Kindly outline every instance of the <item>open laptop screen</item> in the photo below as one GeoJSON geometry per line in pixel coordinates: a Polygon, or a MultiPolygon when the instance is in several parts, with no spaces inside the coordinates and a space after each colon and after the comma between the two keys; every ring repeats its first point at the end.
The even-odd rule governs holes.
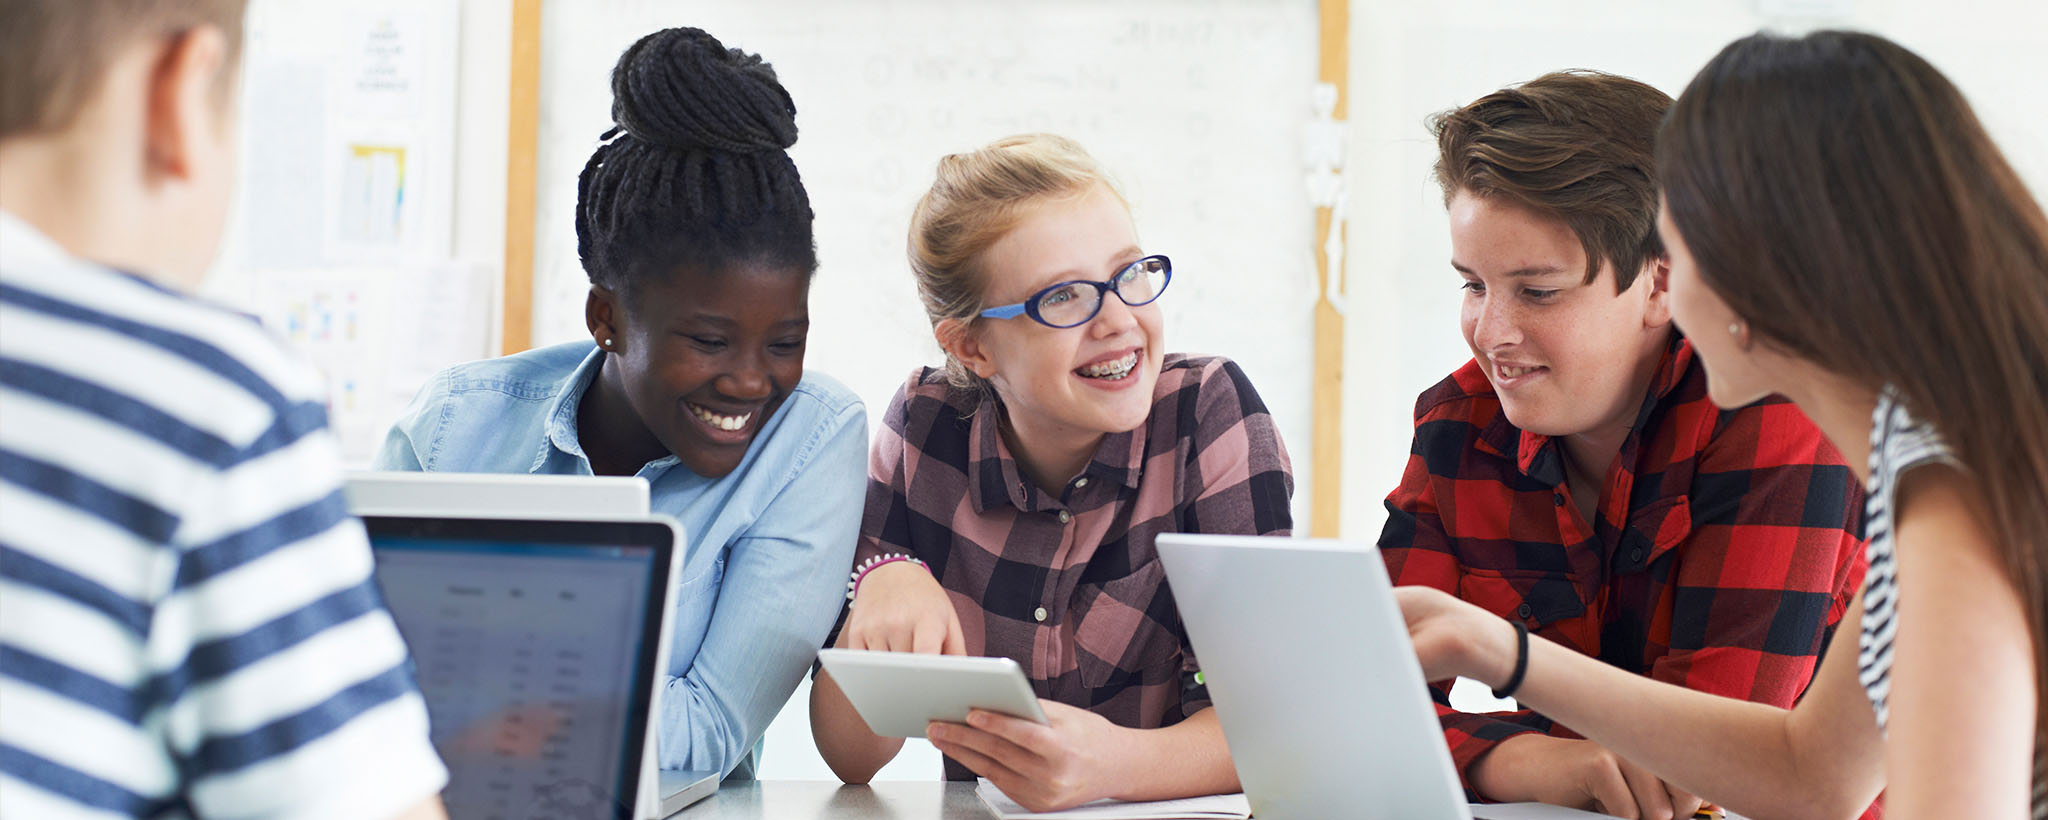
{"type": "Polygon", "coordinates": [[[656,523],[471,520],[371,517],[365,520],[376,559],[376,579],[410,650],[431,720],[433,742],[450,769],[450,783],[443,796],[452,819],[575,817],[628,818],[638,792],[668,562],[672,553],[671,529],[656,523]]]}

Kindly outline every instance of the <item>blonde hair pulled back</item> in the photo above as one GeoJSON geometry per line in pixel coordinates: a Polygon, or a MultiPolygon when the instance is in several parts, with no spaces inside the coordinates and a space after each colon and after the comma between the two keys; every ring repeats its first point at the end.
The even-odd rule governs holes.
{"type": "MultiPolygon", "coordinates": [[[[921,301],[935,330],[948,319],[972,326],[984,306],[986,252],[1046,203],[1068,201],[1086,196],[1101,185],[1123,202],[1121,193],[1093,157],[1072,140],[1052,134],[1025,134],[1007,137],[976,150],[947,155],[938,162],[935,182],[918,202],[912,216],[907,246],[908,259],[921,301]]],[[[990,393],[989,384],[946,351],[945,371],[950,384],[960,390],[990,393]]]]}

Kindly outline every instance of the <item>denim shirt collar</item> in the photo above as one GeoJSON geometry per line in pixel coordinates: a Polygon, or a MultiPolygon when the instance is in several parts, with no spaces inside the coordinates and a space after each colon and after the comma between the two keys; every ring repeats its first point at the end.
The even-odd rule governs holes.
{"type": "MultiPolygon", "coordinates": [[[[547,411],[546,439],[538,449],[528,472],[542,473],[552,452],[558,451],[575,459],[584,474],[595,473],[581,444],[577,425],[581,400],[602,368],[605,353],[594,344],[583,361],[568,375],[547,411]]],[[[679,462],[679,458],[672,453],[643,465],[637,474],[651,480],[679,462]]]]}

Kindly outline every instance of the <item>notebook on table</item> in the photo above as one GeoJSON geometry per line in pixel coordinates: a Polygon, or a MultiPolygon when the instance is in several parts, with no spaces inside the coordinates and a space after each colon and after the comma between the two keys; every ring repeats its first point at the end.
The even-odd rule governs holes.
{"type": "Polygon", "coordinates": [[[1033,812],[1012,800],[988,780],[982,778],[977,785],[977,795],[994,814],[1003,820],[1244,820],[1250,817],[1250,805],[1244,794],[1238,793],[1159,801],[1134,802],[1101,800],[1057,812],[1033,812]]]}

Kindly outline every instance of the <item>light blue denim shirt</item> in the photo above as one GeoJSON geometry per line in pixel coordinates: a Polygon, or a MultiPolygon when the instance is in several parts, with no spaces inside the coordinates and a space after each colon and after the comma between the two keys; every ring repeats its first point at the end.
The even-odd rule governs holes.
{"type": "MultiPolygon", "coordinates": [[[[680,520],[687,540],[659,727],[660,767],[731,773],[740,766],[806,671],[840,611],[864,500],[867,427],[863,404],[849,389],[821,373],[810,370],[759,432],[736,470],[720,479],[708,479],[691,472],[673,454],[646,464],[636,473],[650,484],[652,510],[680,520]]],[[[577,438],[578,406],[602,359],[594,343],[575,342],[452,367],[430,381],[391,430],[376,462],[378,469],[591,475],[593,470],[577,438]]]]}

